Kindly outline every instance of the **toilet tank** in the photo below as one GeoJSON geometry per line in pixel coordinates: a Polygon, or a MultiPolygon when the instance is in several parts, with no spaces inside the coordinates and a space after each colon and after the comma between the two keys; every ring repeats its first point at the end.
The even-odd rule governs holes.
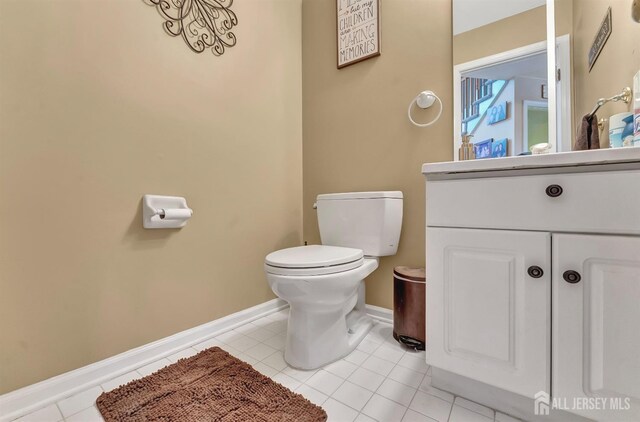
{"type": "Polygon", "coordinates": [[[317,213],[322,245],[349,247],[362,249],[365,256],[387,256],[396,254],[401,230],[403,207],[403,194],[399,191],[381,191],[377,192],[358,192],[323,194],[317,196],[317,213]]]}

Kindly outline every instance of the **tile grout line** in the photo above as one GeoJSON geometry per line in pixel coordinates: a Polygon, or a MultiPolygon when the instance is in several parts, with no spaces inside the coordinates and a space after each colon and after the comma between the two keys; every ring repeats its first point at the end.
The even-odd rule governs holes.
{"type": "Polygon", "coordinates": [[[447,418],[447,422],[450,422],[452,411],[453,413],[453,407],[455,404],[455,398],[458,397],[454,395],[454,400],[450,408],[448,417],[447,418]]]}
{"type": "Polygon", "coordinates": [[[66,418],[65,417],[59,405],[58,406],[58,402],[54,402],[54,404],[57,409],[59,413],[62,418],[60,421],[65,421],[66,418]]]}
{"type": "MultiPolygon", "coordinates": [[[[332,399],[338,402],[339,403],[343,404],[351,409],[352,409],[358,412],[358,416],[361,414],[363,414],[362,411],[373,397],[374,394],[375,396],[375,390],[373,393],[371,397],[366,401],[361,410],[356,409],[347,404],[343,403],[340,401],[334,398],[333,399],[333,394],[346,382],[348,377],[346,378],[344,378],[342,383],[337,387],[331,395],[328,395],[327,401],[328,399],[332,399]]],[[[363,367],[362,366],[362,364],[356,366],[358,366],[358,369],[363,367]]],[[[356,368],[349,376],[353,375],[353,372],[355,372],[357,370],[356,368]]],[[[369,357],[373,355],[373,353],[369,354],[368,353],[369,357]]],[[[359,350],[356,345],[356,349],[355,347],[354,350],[359,350]]],[[[378,345],[378,346],[374,351],[378,349],[380,345],[378,345]]],[[[365,387],[362,387],[358,385],[359,387],[363,388],[365,387]]],[[[369,390],[365,388],[366,390],[370,391],[372,390],[369,390]]],[[[366,338],[366,336],[362,339],[366,338]]],[[[366,359],[362,362],[366,361],[366,359]]],[[[366,368],[362,368],[364,369],[366,370],[366,368]]],[[[312,388],[314,387],[309,386],[312,388]]],[[[365,416],[367,416],[366,413],[365,416]]],[[[365,353],[367,352],[362,352],[365,353]]]]}
{"type": "MultiPolygon", "coordinates": [[[[331,394],[327,395],[327,400],[326,400],[325,401],[325,404],[328,399],[332,399],[341,404],[342,404],[355,411],[359,413],[357,415],[362,414],[362,411],[366,406],[373,396],[374,394],[375,396],[377,389],[371,393],[373,393],[372,395],[363,406],[361,410],[359,410],[353,407],[348,404],[342,402],[334,397],[333,396],[338,389],[348,381],[349,376],[351,376],[357,369],[353,371],[350,375],[345,378],[343,378],[327,370],[324,368],[329,365],[325,365],[325,367],[320,367],[316,373],[322,370],[330,374],[338,377],[342,379],[342,381],[337,387],[331,394]]],[[[315,390],[319,391],[312,386],[307,384],[306,381],[301,383],[301,385],[305,385],[315,390]]],[[[354,350],[359,350],[364,353],[366,353],[369,357],[373,356],[373,351],[372,353],[368,353],[364,352],[356,347],[354,350]]],[[[378,345],[374,351],[381,347],[384,342],[384,341],[378,345]]],[[[363,367],[362,366],[362,364],[358,365],[354,364],[358,369],[363,367]]],[[[340,359],[335,362],[337,362],[345,359],[343,358],[340,359]]],[[[353,364],[352,362],[346,361],[348,362],[353,364]]],[[[370,392],[371,390],[366,389],[370,392]]],[[[357,386],[363,388],[365,387],[357,386]]],[[[311,377],[310,378],[306,380],[308,381],[311,377]]],[[[366,368],[362,368],[364,369],[366,370],[366,368]]],[[[367,416],[366,413],[365,416],[367,416]]]]}
{"type": "MultiPolygon", "coordinates": [[[[384,382],[384,379],[383,382],[374,390],[372,395],[371,396],[364,405],[362,409],[364,410],[369,402],[371,401],[376,394],[377,392],[384,382]]],[[[384,339],[383,342],[378,345],[369,355],[369,357],[373,356],[373,353],[381,347],[384,342],[384,339]]],[[[363,369],[368,370],[367,368],[364,368],[361,366],[370,358],[366,358],[359,366],[359,368],[363,368],[363,369]]],[[[363,340],[370,334],[368,332],[367,336],[364,337],[363,340]]],[[[385,381],[387,379],[386,375],[385,377],[385,381]]],[[[358,412],[361,413],[362,413],[362,411],[358,412]]],[[[365,416],[369,416],[367,415],[365,414],[365,416]]]]}
{"type": "MultiPolygon", "coordinates": [[[[363,411],[366,406],[377,393],[386,380],[388,379],[388,373],[385,377],[384,375],[384,381],[375,389],[377,390],[372,391],[372,396],[366,401],[361,410],[356,409],[345,403],[343,403],[338,400],[334,398],[334,400],[338,401],[340,403],[344,404],[348,407],[354,410],[358,411],[359,414],[363,414],[367,417],[369,415],[364,414],[363,411]]],[[[393,362],[387,359],[375,356],[374,355],[375,352],[383,346],[386,341],[384,340],[370,353],[366,353],[371,357],[376,357],[382,360],[393,363],[393,362]]],[[[404,416],[409,408],[408,406],[404,406],[403,404],[396,401],[385,396],[378,394],[378,395],[404,407],[405,407],[405,410],[402,417],[405,417],[404,416]]],[[[369,371],[382,376],[382,374],[379,374],[366,368],[363,368],[362,364],[356,366],[358,366],[358,367],[369,371]]],[[[334,392],[338,390],[347,380],[348,382],[348,378],[349,377],[345,378],[343,382],[334,392]]],[[[393,369],[400,364],[394,363],[393,367],[389,373],[390,374],[393,369]]],[[[407,352],[405,350],[402,355],[404,356],[407,352]]],[[[330,397],[328,398],[333,398],[333,393],[330,397]]],[[[401,384],[406,386],[407,385],[399,382],[401,384]]],[[[363,361],[363,363],[364,363],[368,358],[363,361]]],[[[359,350],[357,348],[353,350],[359,350]]],[[[365,388],[366,390],[370,391],[372,390],[369,390],[365,388]]],[[[415,393],[414,391],[414,395],[415,397],[415,393]]],[[[362,352],[365,353],[367,352],[362,352]]],[[[404,368],[407,369],[409,368],[404,368]]],[[[358,384],[353,384],[356,385],[358,384]]],[[[407,386],[410,387],[412,386],[407,386]]],[[[363,388],[365,387],[360,387],[363,388]]]]}
{"type": "MultiPolygon", "coordinates": [[[[419,387],[424,379],[426,372],[422,377],[420,381],[420,384],[416,387],[414,392],[408,405],[406,407],[405,405],[405,410],[400,420],[404,419],[404,418],[406,414],[410,408],[410,406],[418,391],[419,387]]],[[[399,366],[403,368],[404,368],[403,366],[399,364],[399,363],[402,358],[395,365],[392,369],[391,371],[397,367],[399,366]]],[[[400,382],[392,379],[394,381],[406,386],[406,384],[400,382]]],[[[407,351],[402,355],[405,356],[407,352],[407,351]]],[[[395,402],[394,399],[389,399],[391,400],[395,402]]],[[[390,378],[386,377],[385,380],[390,378]]],[[[396,402],[397,403],[402,405],[402,403],[400,403],[396,402]]],[[[382,385],[381,383],[381,386],[377,388],[379,389],[382,385]]]]}
{"type": "MultiPolygon", "coordinates": [[[[430,418],[430,416],[424,414],[418,410],[410,409],[411,403],[419,391],[421,391],[419,388],[422,383],[427,375],[428,369],[427,372],[423,373],[420,372],[422,375],[418,388],[393,379],[388,376],[389,375],[385,376],[385,380],[390,379],[404,386],[411,388],[415,390],[409,402],[409,405],[405,406],[404,404],[380,394],[379,395],[395,403],[405,407],[405,411],[403,414],[403,419],[408,410],[412,410],[426,417],[430,418]]],[[[389,374],[397,367],[408,370],[413,370],[411,371],[418,372],[412,368],[408,368],[404,366],[399,363],[402,358],[394,365],[389,374]]],[[[423,390],[422,392],[432,397],[437,398],[446,402],[447,401],[437,396],[431,394],[423,390]]],[[[455,403],[455,395],[454,397],[454,401],[450,403],[449,417],[446,419],[448,420],[452,411],[453,407],[455,403]]],[[[369,355],[372,356],[374,352],[383,346],[386,341],[384,341],[369,355]]],[[[382,384],[374,391],[374,395],[377,394],[382,384]]],[[[402,355],[403,357],[410,352],[406,349],[402,355]]],[[[392,362],[393,361],[383,358],[379,358],[388,362],[392,362]]],[[[367,403],[371,400],[372,396],[367,402],[367,403]]],[[[431,367],[428,364],[427,367],[431,367]]],[[[475,412],[473,413],[480,414],[475,412]]],[[[494,413],[495,416],[495,410],[494,413]]]]}
{"type": "MultiPolygon", "coordinates": [[[[457,405],[458,406],[474,413],[489,419],[493,419],[494,421],[495,422],[497,412],[495,409],[489,408],[489,407],[476,402],[461,396],[455,395],[454,396],[454,400],[453,405],[456,405],[455,403],[455,399],[460,398],[486,408],[492,411],[493,413],[493,418],[491,418],[485,415],[473,410],[461,405],[457,405]]],[[[453,407],[452,405],[452,409],[453,411],[453,407]]]]}

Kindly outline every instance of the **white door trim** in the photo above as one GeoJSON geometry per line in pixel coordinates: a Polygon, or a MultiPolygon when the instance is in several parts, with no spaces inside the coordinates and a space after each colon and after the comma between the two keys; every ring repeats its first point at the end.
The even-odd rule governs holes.
{"type": "Polygon", "coordinates": [[[572,147],[573,129],[572,101],[571,60],[571,52],[570,35],[566,34],[556,38],[556,72],[560,71],[560,80],[556,80],[557,87],[556,92],[556,116],[557,134],[560,136],[556,140],[558,152],[564,152],[571,151],[572,147]]]}
{"type": "Polygon", "coordinates": [[[528,138],[528,108],[531,106],[543,108],[546,108],[548,113],[548,103],[543,101],[523,100],[523,105],[522,112],[523,116],[522,133],[522,151],[529,151],[528,138]]]}
{"type": "Polygon", "coordinates": [[[547,1],[546,14],[546,32],[547,68],[547,86],[549,110],[548,115],[548,141],[551,145],[551,151],[555,152],[559,151],[557,139],[558,131],[557,126],[558,122],[557,105],[558,100],[557,70],[558,64],[556,58],[555,15],[555,1],[547,1]]]}

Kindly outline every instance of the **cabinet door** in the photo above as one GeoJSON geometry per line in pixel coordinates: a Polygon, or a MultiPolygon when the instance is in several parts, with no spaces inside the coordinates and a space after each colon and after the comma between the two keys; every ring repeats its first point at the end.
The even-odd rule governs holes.
{"type": "Polygon", "coordinates": [[[549,389],[550,325],[550,309],[551,239],[549,233],[490,230],[427,228],[427,362],[433,366],[516,393],[532,398],[538,391],[549,389]],[[539,267],[542,273],[527,274],[530,267],[539,267]]]}
{"type": "Polygon", "coordinates": [[[580,401],[586,398],[605,398],[601,402],[609,406],[632,407],[627,411],[571,410],[575,413],[599,420],[640,420],[640,237],[569,235],[554,235],[553,240],[554,268],[553,273],[553,380],[552,395],[571,407],[576,399],[580,401]],[[566,276],[572,283],[565,280],[566,271],[575,271],[581,278],[566,276]]]}

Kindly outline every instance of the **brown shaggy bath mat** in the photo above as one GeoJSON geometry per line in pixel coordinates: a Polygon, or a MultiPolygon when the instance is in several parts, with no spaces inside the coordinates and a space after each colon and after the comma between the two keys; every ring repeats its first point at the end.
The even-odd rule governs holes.
{"type": "Polygon", "coordinates": [[[183,359],[158,371],[153,374],[127,384],[99,396],[95,402],[106,422],[143,421],[183,422],[196,421],[222,421],[226,422],[265,421],[326,421],[327,416],[324,410],[253,369],[250,365],[237,359],[218,347],[213,347],[187,359],[183,359]]]}

